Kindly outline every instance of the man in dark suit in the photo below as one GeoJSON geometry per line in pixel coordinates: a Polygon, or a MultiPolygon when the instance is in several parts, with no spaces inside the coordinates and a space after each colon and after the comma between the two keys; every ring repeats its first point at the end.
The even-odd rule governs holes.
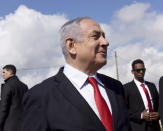
{"type": "Polygon", "coordinates": [[[0,131],[19,131],[20,129],[21,115],[22,117],[23,108],[22,101],[24,93],[28,90],[27,86],[19,80],[17,76],[15,75],[16,73],[16,67],[13,65],[7,65],[3,67],[3,77],[5,82],[6,83],[2,84],[1,91],[1,96],[0,113],[0,131]]]}
{"type": "Polygon", "coordinates": [[[162,76],[159,81],[159,91],[160,96],[159,99],[160,97],[159,101],[160,99],[159,106],[160,116],[162,125],[163,127],[163,76],[162,76]]]}
{"type": "Polygon", "coordinates": [[[32,88],[24,97],[24,117],[22,127],[22,131],[58,131],[56,130],[65,131],[129,131],[129,123],[127,115],[127,108],[125,102],[122,84],[118,81],[114,79],[95,72],[107,63],[107,48],[109,44],[105,38],[105,35],[98,23],[91,19],[86,17],[82,17],[69,21],[62,26],[60,31],[61,35],[62,50],[66,61],[64,68],[61,68],[58,73],[54,76],[46,80],[32,88]]]}
{"type": "Polygon", "coordinates": [[[159,96],[156,88],[154,84],[146,81],[144,81],[144,77],[146,69],[143,61],[139,59],[138,59],[134,61],[133,60],[132,67],[132,71],[131,71],[134,76],[134,80],[124,85],[124,89],[127,106],[128,106],[130,123],[131,125],[132,131],[159,131],[160,129],[158,121],[159,117],[158,109],[159,103],[159,96]]]}

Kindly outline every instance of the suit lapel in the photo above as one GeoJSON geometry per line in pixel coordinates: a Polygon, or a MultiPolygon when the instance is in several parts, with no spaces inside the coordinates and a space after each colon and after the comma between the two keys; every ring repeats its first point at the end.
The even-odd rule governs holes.
{"type": "Polygon", "coordinates": [[[153,98],[153,93],[151,92],[153,92],[152,88],[153,88],[151,84],[149,84],[146,82],[148,88],[150,92],[151,97],[153,98]]]}
{"type": "Polygon", "coordinates": [[[134,98],[136,96],[137,99],[139,99],[140,104],[139,102],[141,108],[141,106],[143,106],[145,110],[145,107],[142,97],[136,84],[133,80],[131,83],[132,83],[132,91],[133,91],[135,95],[134,98]]]}
{"type": "Polygon", "coordinates": [[[95,122],[95,126],[96,126],[101,129],[104,130],[104,127],[100,120],[96,115],[92,109],[86,101],[73,85],[69,80],[63,73],[62,70],[60,70],[56,77],[57,77],[58,82],[60,83],[58,87],[57,87],[64,96],[65,98],[66,99],[73,105],[82,113],[87,116],[90,121],[94,121],[95,122]]]}
{"type": "Polygon", "coordinates": [[[152,98],[153,108],[154,111],[156,109],[154,108],[156,103],[155,104],[154,98],[154,94],[152,94],[156,91],[153,91],[153,87],[151,83],[150,85],[147,81],[146,83],[148,87],[149,91],[149,92],[152,98]]]}

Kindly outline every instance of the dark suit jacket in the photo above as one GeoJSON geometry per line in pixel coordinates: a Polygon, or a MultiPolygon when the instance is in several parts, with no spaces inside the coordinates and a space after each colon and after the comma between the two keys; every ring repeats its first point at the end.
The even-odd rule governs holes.
{"type": "MultiPolygon", "coordinates": [[[[65,75],[63,73],[63,69],[61,69],[57,75],[50,78],[42,82],[41,84],[37,85],[27,92],[24,98],[24,117],[21,131],[78,131],[106,131],[103,125],[99,119],[83,97],[80,94],[65,75]]],[[[112,110],[113,124],[114,131],[128,131],[129,125],[127,114],[127,110],[124,99],[123,90],[122,84],[118,81],[106,76],[98,74],[98,78],[104,83],[106,90],[108,96],[111,103],[112,110]]]]}
{"type": "MultiPolygon", "coordinates": [[[[151,123],[148,123],[141,119],[141,114],[145,109],[145,107],[140,93],[134,81],[132,81],[124,85],[125,98],[126,100],[127,105],[129,112],[129,116],[130,122],[132,129],[132,131],[148,131],[146,130],[147,126],[151,123]]],[[[156,112],[158,111],[159,101],[159,96],[156,88],[154,84],[146,81],[145,83],[146,83],[148,87],[153,101],[154,107],[154,111],[156,112]]],[[[155,131],[159,131],[159,128],[158,121],[154,121],[156,122],[152,122],[152,124],[155,128],[155,131]]]]}
{"type": "Polygon", "coordinates": [[[22,113],[23,108],[22,105],[22,101],[24,93],[28,90],[27,86],[23,83],[15,76],[14,76],[12,77],[11,77],[4,82],[6,83],[2,85],[1,90],[1,96],[0,113],[0,131],[19,131],[20,129],[20,121],[22,113]]]}
{"type": "Polygon", "coordinates": [[[160,107],[159,112],[160,110],[160,116],[162,125],[163,127],[163,75],[160,79],[159,83],[159,87],[160,99],[160,104],[159,109],[160,107]]]}

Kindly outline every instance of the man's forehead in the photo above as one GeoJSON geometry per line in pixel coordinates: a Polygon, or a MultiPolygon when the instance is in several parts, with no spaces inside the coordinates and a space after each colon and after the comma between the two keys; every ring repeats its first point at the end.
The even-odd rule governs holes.
{"type": "Polygon", "coordinates": [[[83,28],[91,27],[94,28],[100,28],[101,29],[100,25],[95,21],[90,19],[85,19],[80,22],[80,27],[83,28]]]}
{"type": "Polygon", "coordinates": [[[3,68],[3,72],[11,72],[11,70],[9,70],[5,68],[4,70],[3,68]]]}
{"type": "Polygon", "coordinates": [[[144,67],[144,64],[140,63],[138,63],[133,66],[135,67],[144,67]]]}
{"type": "Polygon", "coordinates": [[[97,22],[90,19],[86,19],[82,20],[80,24],[81,30],[86,31],[90,33],[102,32],[103,34],[103,31],[100,26],[97,22]]]}
{"type": "Polygon", "coordinates": [[[3,71],[8,71],[5,69],[3,69],[3,71]]]}
{"type": "Polygon", "coordinates": [[[86,19],[88,18],[81,20],[80,23],[93,23],[91,24],[95,23],[93,24],[99,24],[97,22],[91,19],[86,19]]]}

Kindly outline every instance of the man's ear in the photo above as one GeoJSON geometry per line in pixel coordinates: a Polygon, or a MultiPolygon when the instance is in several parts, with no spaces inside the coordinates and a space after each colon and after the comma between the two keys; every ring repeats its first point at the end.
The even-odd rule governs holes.
{"type": "Polygon", "coordinates": [[[134,70],[131,70],[131,73],[134,74],[134,70]]]}
{"type": "Polygon", "coordinates": [[[12,70],[8,70],[10,76],[13,76],[14,75],[12,70]]]}
{"type": "Polygon", "coordinates": [[[65,42],[66,48],[68,52],[72,55],[75,55],[76,53],[76,48],[74,39],[70,38],[67,38],[65,42]]]}

